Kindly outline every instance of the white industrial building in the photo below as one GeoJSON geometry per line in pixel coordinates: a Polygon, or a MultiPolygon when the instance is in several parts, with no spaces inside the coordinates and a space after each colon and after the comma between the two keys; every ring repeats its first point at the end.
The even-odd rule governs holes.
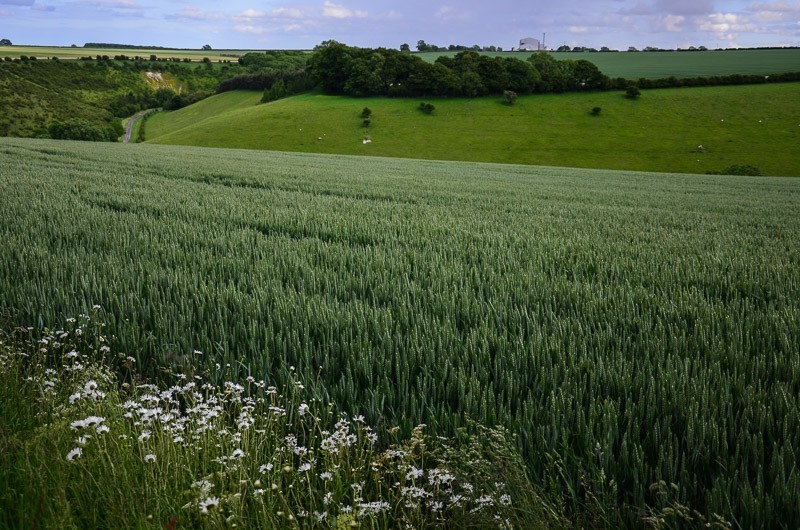
{"type": "Polygon", "coordinates": [[[532,38],[524,38],[520,40],[518,49],[521,51],[539,51],[544,49],[543,44],[538,39],[532,38]]]}

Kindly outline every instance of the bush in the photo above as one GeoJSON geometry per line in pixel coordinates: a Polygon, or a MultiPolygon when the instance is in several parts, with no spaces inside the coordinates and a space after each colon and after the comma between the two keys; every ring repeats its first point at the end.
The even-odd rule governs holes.
{"type": "Polygon", "coordinates": [[[744,164],[740,165],[732,165],[726,168],[721,171],[715,172],[708,172],[708,174],[725,175],[748,176],[760,176],[762,175],[760,171],[757,167],[751,165],[744,164]]]}
{"type": "Polygon", "coordinates": [[[87,141],[109,141],[111,136],[110,132],[101,127],[97,126],[82,118],[71,118],[63,122],[57,122],[50,125],[48,129],[51,138],[55,139],[87,141]]]}
{"type": "Polygon", "coordinates": [[[361,117],[365,119],[369,119],[371,116],[372,112],[370,108],[369,107],[365,107],[362,111],[361,113],[361,117]]]}
{"type": "Polygon", "coordinates": [[[419,106],[419,109],[423,112],[427,114],[432,114],[435,109],[435,107],[432,103],[421,102],[419,106]]]}
{"type": "Polygon", "coordinates": [[[640,89],[635,85],[629,85],[626,91],[626,97],[630,99],[637,99],[640,95],[640,89]]]}
{"type": "Polygon", "coordinates": [[[503,94],[505,101],[508,105],[513,105],[516,101],[518,96],[517,93],[511,90],[504,90],[503,94]]]}
{"type": "Polygon", "coordinates": [[[591,114],[594,116],[599,116],[602,110],[601,107],[593,107],[591,114]]]}

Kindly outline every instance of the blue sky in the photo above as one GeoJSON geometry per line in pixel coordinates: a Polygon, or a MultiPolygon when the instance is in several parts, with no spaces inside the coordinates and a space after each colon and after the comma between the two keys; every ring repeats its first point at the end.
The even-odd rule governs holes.
{"type": "Polygon", "coordinates": [[[105,42],[172,47],[199,48],[205,43],[217,48],[256,49],[308,49],[329,38],[355,46],[396,48],[408,42],[413,50],[420,39],[433,44],[497,45],[509,50],[524,37],[540,38],[545,32],[548,48],[562,45],[619,48],[654,46],[668,48],[695,46],[719,47],[800,46],[800,0],[754,1],[673,0],[575,0],[568,2],[525,0],[411,0],[391,2],[376,0],[314,0],[301,2],[253,0],[199,1],[175,0],[0,0],[0,38],[8,38],[15,44],[64,45],[105,42]]]}

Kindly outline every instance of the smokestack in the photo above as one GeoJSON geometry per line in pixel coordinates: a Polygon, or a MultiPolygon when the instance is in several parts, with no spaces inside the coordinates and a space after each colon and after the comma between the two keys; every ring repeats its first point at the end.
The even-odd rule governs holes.
{"type": "Polygon", "coordinates": [[[546,33],[543,33],[542,46],[542,50],[546,50],[546,46],[545,41],[546,33]]]}

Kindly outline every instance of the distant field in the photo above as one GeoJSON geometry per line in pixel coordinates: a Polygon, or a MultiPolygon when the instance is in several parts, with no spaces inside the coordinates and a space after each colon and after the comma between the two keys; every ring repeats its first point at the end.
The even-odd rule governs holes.
{"type": "MultiPolygon", "coordinates": [[[[557,59],[587,60],[595,64],[605,74],[611,77],[623,77],[628,79],[651,78],[713,76],[739,74],[770,74],[800,71],[800,48],[790,49],[737,50],[690,52],[595,52],[591,53],[549,52],[557,59]]],[[[486,52],[487,55],[526,59],[534,52],[486,52]]],[[[427,61],[432,62],[441,55],[452,56],[457,52],[427,52],[417,54],[427,61]]]]}
{"type": "Polygon", "coordinates": [[[223,93],[173,113],[158,113],[147,122],[146,137],[152,143],[434,159],[513,163],[535,165],[697,173],[721,170],[737,163],[756,166],[763,174],[800,176],[800,83],[770,85],[647,90],[638,101],[627,100],[618,92],[522,96],[512,108],[503,104],[500,98],[430,100],[437,106],[432,117],[417,110],[418,100],[379,98],[362,99],[316,95],[302,95],[259,106],[260,92],[223,93]],[[358,114],[366,105],[373,110],[372,124],[367,132],[358,114]],[[594,106],[602,107],[600,117],[589,114],[594,106]],[[361,142],[367,134],[373,143],[361,142]],[[705,152],[694,151],[703,144],[705,152]]]}
{"type": "MultiPolygon", "coordinates": [[[[740,74],[769,74],[800,71],[800,48],[787,49],[735,50],[695,52],[598,52],[592,53],[548,52],[558,59],[585,59],[597,65],[603,73],[612,77],[637,78],[690,77],[740,74]]],[[[74,59],[87,56],[106,55],[111,57],[115,55],[140,56],[148,57],[152,54],[160,58],[187,58],[193,61],[201,61],[205,56],[213,61],[237,59],[230,55],[243,55],[251,52],[262,53],[266,50],[211,50],[159,49],[117,49],[40,46],[11,46],[0,48],[0,60],[4,57],[35,56],[39,58],[59,57],[65,59],[74,59]]],[[[486,55],[526,59],[534,52],[485,52],[486,55]]],[[[457,52],[427,52],[415,54],[431,63],[440,56],[453,56],[457,52]]]]}
{"type": "Polygon", "coordinates": [[[63,319],[101,304],[113,351],[133,356],[147,375],[174,380],[165,374],[208,369],[209,379],[254,377],[279,386],[296,372],[312,392],[375,425],[389,423],[408,429],[422,421],[434,433],[451,434],[467,415],[488,425],[503,424],[516,434],[532,475],[573,502],[593,498],[610,527],[633,527],[645,505],[658,502],[648,487],[659,480],[678,484],[674,499],[707,515],[716,512],[746,528],[775,528],[800,518],[800,475],[796,470],[800,431],[800,179],[663,174],[197,148],[0,138],[0,317],[13,316],[13,325],[59,326],[63,319]]]}
{"type": "Polygon", "coordinates": [[[243,55],[250,52],[261,52],[265,50],[209,50],[163,49],[132,49],[110,48],[59,47],[43,46],[10,46],[8,47],[0,47],[0,59],[7,56],[13,58],[25,55],[40,58],[47,58],[55,56],[64,59],[75,59],[86,56],[107,55],[111,57],[118,55],[125,55],[129,57],[139,56],[148,57],[155,55],[159,58],[177,58],[182,59],[187,58],[197,62],[207,57],[213,61],[222,60],[236,61],[236,57],[230,55],[243,55]]]}

